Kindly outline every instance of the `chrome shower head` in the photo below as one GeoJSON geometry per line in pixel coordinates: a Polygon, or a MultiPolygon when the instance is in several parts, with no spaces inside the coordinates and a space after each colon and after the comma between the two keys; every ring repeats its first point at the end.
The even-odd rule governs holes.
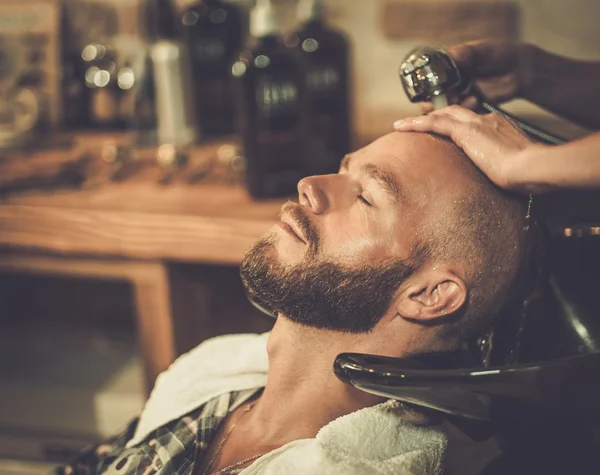
{"type": "Polygon", "coordinates": [[[431,102],[436,110],[448,106],[448,97],[455,99],[460,99],[472,94],[478,99],[481,113],[500,113],[511,120],[533,139],[548,144],[563,144],[565,140],[530,125],[503,111],[496,106],[485,101],[472,80],[460,70],[452,57],[444,48],[437,46],[422,46],[414,49],[406,56],[399,69],[399,76],[406,94],[412,103],[431,102]]]}
{"type": "Polygon", "coordinates": [[[416,48],[409,53],[402,63],[399,69],[399,76],[405,91],[410,101],[414,103],[421,102],[433,102],[436,109],[447,104],[446,98],[447,94],[458,95],[465,90],[465,82],[454,60],[446,50],[440,47],[430,46],[416,48]]]}

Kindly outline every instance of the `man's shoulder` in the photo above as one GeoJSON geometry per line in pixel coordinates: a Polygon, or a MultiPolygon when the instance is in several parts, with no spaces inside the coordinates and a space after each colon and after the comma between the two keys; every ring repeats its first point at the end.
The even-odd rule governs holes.
{"type": "Polygon", "coordinates": [[[142,412],[139,425],[134,438],[128,445],[137,443],[153,430],[190,412],[217,396],[232,392],[259,388],[265,385],[268,368],[266,345],[268,334],[239,334],[221,336],[205,341],[192,350],[180,357],[165,371],[157,378],[154,388],[142,412]]]}

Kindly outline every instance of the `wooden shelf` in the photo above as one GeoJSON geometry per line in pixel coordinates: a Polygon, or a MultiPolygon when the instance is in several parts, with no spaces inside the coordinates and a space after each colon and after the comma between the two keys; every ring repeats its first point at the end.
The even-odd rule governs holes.
{"type": "Polygon", "coordinates": [[[95,189],[54,192],[39,192],[10,196],[0,200],[0,245],[13,248],[45,250],[58,253],[115,256],[133,258],[229,264],[238,264],[244,253],[276,220],[283,200],[254,202],[241,186],[172,184],[165,186],[150,182],[133,180],[122,183],[108,183],[95,189]]]}

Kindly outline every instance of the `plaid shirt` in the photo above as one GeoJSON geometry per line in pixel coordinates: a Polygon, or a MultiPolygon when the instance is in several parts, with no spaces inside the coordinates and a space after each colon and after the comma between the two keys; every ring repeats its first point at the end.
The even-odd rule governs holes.
{"type": "MultiPolygon", "coordinates": [[[[134,419],[120,435],[109,441],[82,451],[69,465],[57,469],[56,475],[92,475],[96,474],[135,475],[192,475],[197,462],[201,461],[217,432],[219,426],[229,412],[245,402],[256,391],[242,391],[229,393],[214,398],[202,406],[179,419],[166,424],[149,435],[143,443],[130,448],[126,447],[127,442],[133,437],[139,418],[134,419]]],[[[231,474],[239,473],[242,469],[231,472],[231,474]]]]}

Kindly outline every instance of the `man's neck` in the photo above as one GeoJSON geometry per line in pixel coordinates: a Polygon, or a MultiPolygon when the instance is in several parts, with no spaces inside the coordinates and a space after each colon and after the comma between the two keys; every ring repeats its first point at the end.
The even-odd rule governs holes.
{"type": "Polygon", "coordinates": [[[273,329],[268,341],[269,369],[268,379],[265,389],[247,421],[248,425],[256,429],[255,435],[262,443],[282,445],[293,440],[314,437],[320,428],[337,418],[363,408],[383,402],[383,398],[365,393],[342,383],[333,373],[333,363],[338,354],[345,352],[381,353],[381,345],[370,335],[359,335],[338,333],[304,327],[280,316],[273,329]]]}

